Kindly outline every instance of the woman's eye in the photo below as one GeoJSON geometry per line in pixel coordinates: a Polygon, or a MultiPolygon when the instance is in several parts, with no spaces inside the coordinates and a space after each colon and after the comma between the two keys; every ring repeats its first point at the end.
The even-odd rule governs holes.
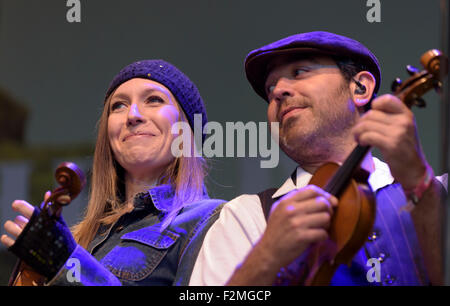
{"type": "Polygon", "coordinates": [[[153,103],[157,102],[155,103],[164,103],[164,99],[159,96],[153,95],[149,97],[148,96],[147,102],[153,103]]]}
{"type": "Polygon", "coordinates": [[[114,111],[121,109],[125,107],[126,107],[125,103],[121,102],[114,102],[111,106],[111,110],[114,111]]]}

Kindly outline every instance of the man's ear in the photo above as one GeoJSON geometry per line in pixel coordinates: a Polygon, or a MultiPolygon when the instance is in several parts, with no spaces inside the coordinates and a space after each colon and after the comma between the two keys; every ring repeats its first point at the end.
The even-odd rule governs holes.
{"type": "Polygon", "coordinates": [[[357,107],[361,107],[369,102],[374,90],[376,83],[374,76],[370,72],[366,71],[362,71],[357,73],[350,82],[351,97],[353,101],[357,107]]]}

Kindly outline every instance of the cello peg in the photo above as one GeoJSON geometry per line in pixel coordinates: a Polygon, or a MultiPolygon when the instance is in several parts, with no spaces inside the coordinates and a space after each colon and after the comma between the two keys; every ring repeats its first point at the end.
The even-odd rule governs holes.
{"type": "Polygon", "coordinates": [[[392,92],[396,92],[399,87],[401,86],[402,82],[400,78],[396,78],[392,83],[391,86],[391,90],[392,92]]]}
{"type": "Polygon", "coordinates": [[[415,74],[420,72],[419,69],[411,65],[407,65],[406,68],[407,71],[409,75],[413,76],[415,74]]]}

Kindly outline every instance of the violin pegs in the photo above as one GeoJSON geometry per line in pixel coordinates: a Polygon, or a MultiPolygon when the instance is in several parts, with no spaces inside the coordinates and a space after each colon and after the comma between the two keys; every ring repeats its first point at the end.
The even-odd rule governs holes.
{"type": "Polygon", "coordinates": [[[443,85],[441,81],[439,80],[434,80],[433,84],[434,88],[436,91],[436,92],[440,93],[442,88],[442,84],[443,85]]]}
{"type": "Polygon", "coordinates": [[[418,107],[422,108],[426,106],[426,101],[422,98],[419,97],[415,99],[414,104],[418,107]]]}
{"type": "Polygon", "coordinates": [[[411,65],[407,65],[406,68],[407,71],[409,75],[413,76],[415,74],[420,72],[419,69],[411,65]]]}
{"type": "Polygon", "coordinates": [[[402,82],[400,78],[396,78],[392,83],[391,86],[391,90],[392,92],[396,92],[399,87],[401,86],[402,82]]]}

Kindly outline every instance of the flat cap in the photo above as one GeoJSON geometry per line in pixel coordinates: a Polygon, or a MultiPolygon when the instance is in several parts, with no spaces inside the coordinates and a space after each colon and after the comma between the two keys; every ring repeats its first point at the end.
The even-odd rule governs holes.
{"type": "Polygon", "coordinates": [[[247,78],[257,94],[267,101],[265,89],[265,83],[268,72],[267,67],[271,60],[280,55],[309,54],[320,54],[348,58],[364,67],[365,69],[373,74],[376,80],[376,84],[374,92],[377,93],[380,87],[381,79],[381,72],[378,60],[375,56],[369,49],[359,42],[350,38],[332,33],[323,31],[316,31],[304,33],[296,34],[282,39],[259,48],[250,52],[245,59],[245,70],[247,78]]]}

